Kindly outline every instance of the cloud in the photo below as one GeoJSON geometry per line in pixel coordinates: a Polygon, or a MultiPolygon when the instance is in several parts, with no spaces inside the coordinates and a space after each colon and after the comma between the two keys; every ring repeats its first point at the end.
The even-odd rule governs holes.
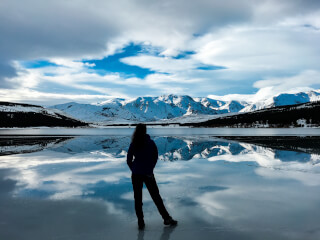
{"type": "MultiPolygon", "coordinates": [[[[173,91],[182,94],[186,88],[180,86],[186,80],[175,74],[171,75],[158,73],[149,75],[144,79],[135,77],[123,78],[117,73],[110,73],[101,75],[94,71],[91,71],[87,63],[73,61],[60,59],[51,59],[50,62],[58,66],[50,66],[45,67],[24,69],[17,61],[16,64],[18,70],[19,68],[18,76],[11,79],[12,84],[14,82],[20,87],[13,89],[0,89],[0,95],[4,101],[14,101],[19,102],[25,100],[29,102],[36,103],[47,104],[51,105],[56,103],[60,103],[64,101],[74,101],[85,102],[90,101],[96,102],[102,99],[106,99],[118,97],[123,98],[130,98],[132,93],[132,89],[136,89],[137,95],[155,94],[170,93],[173,91]]],[[[190,83],[194,82],[198,79],[189,79],[190,83]]]]}
{"type": "Polygon", "coordinates": [[[218,99],[227,101],[234,100],[253,102],[263,101],[268,99],[276,95],[283,93],[297,93],[306,91],[310,91],[314,90],[314,86],[319,88],[320,84],[320,71],[307,70],[300,73],[296,75],[285,77],[279,77],[271,78],[257,81],[252,85],[256,88],[260,90],[253,94],[228,94],[223,96],[215,95],[209,95],[207,96],[213,99],[218,99]]]}
{"type": "Polygon", "coordinates": [[[4,63],[0,62],[0,89],[3,88],[11,88],[12,86],[9,79],[13,77],[17,76],[16,71],[16,69],[14,67],[7,63],[4,63]]]}
{"type": "Polygon", "coordinates": [[[299,88],[301,86],[311,86],[320,83],[320,72],[318,71],[308,70],[300,73],[300,74],[288,77],[276,78],[274,78],[263,80],[258,81],[253,84],[257,88],[274,87],[272,88],[277,89],[277,92],[286,91],[289,89],[299,88]]]}
{"type": "Polygon", "coordinates": [[[104,56],[106,52],[112,53],[124,45],[131,41],[151,42],[154,46],[162,46],[169,49],[182,48],[183,43],[195,33],[200,31],[204,32],[211,27],[248,19],[250,15],[250,4],[246,1],[230,4],[230,0],[222,4],[218,1],[201,1],[195,2],[191,1],[187,4],[183,1],[163,1],[159,2],[122,0],[113,1],[103,1],[97,0],[93,1],[67,2],[61,0],[44,2],[39,0],[19,1],[5,0],[1,2],[0,15],[0,30],[2,34],[0,41],[1,62],[7,63],[13,60],[27,60],[43,58],[59,57],[77,59],[104,56]]]}
{"type": "MultiPolygon", "coordinates": [[[[122,61],[128,64],[150,69],[159,72],[171,74],[176,80],[180,79],[186,83],[193,81],[198,84],[193,90],[186,93],[191,95],[218,92],[225,94],[236,89],[241,92],[253,92],[255,87],[257,89],[263,88],[260,82],[262,81],[266,83],[267,79],[279,79],[282,81],[295,75],[295,86],[292,81],[286,86],[287,80],[282,89],[291,90],[298,89],[309,89],[316,86],[318,78],[312,75],[308,81],[305,81],[304,75],[309,72],[318,72],[320,68],[319,50],[320,31],[312,27],[306,27],[302,23],[307,23],[311,26],[316,26],[320,20],[314,12],[302,18],[298,16],[295,21],[293,17],[278,19],[262,26],[258,20],[253,21],[249,24],[241,24],[228,26],[205,34],[188,41],[189,45],[193,52],[187,58],[177,59],[173,57],[153,56],[141,54],[137,56],[123,58],[122,61]],[[213,71],[200,71],[201,65],[208,66],[222,66],[224,68],[213,71]],[[299,22],[299,24],[288,24],[289,22],[299,22]]],[[[281,91],[278,85],[274,90],[279,94],[281,91]]],[[[266,89],[257,92],[260,93],[265,92],[266,89]]]]}
{"type": "Polygon", "coordinates": [[[145,68],[151,69],[158,72],[167,73],[174,73],[180,71],[184,71],[187,69],[192,69],[196,68],[195,63],[195,62],[189,59],[175,59],[167,57],[168,58],[156,56],[143,55],[139,55],[141,56],[138,56],[122,58],[121,61],[125,63],[130,65],[134,65],[145,68]]]}
{"type": "Polygon", "coordinates": [[[95,102],[104,100],[110,98],[109,96],[100,94],[101,95],[89,94],[75,94],[55,93],[51,93],[33,90],[26,88],[22,88],[18,89],[0,89],[0,97],[2,101],[17,102],[27,102],[42,105],[51,105],[55,103],[62,103],[74,101],[81,102],[95,102]]]}
{"type": "Polygon", "coordinates": [[[3,0],[0,6],[0,88],[5,89],[27,89],[45,93],[44,85],[57,84],[60,90],[64,84],[66,89],[78,93],[74,95],[99,94],[126,96],[160,94],[171,90],[195,96],[200,95],[236,93],[250,93],[257,91],[258,81],[298,75],[310,71],[319,71],[319,49],[320,34],[319,1],[286,0],[281,2],[273,0],[256,1],[252,0],[227,0],[222,2],[217,0],[184,1],[180,0],[150,1],[146,0],[76,1],[49,1],[31,0],[27,1],[3,0]],[[81,65],[81,60],[100,59],[120,51],[131,42],[159,49],[160,55],[154,53],[149,56],[141,55],[122,59],[122,63],[143,67],[157,71],[144,79],[134,78],[122,78],[115,74],[102,78],[93,73],[88,66],[81,65]],[[13,64],[17,61],[31,61],[40,59],[50,60],[65,67],[52,67],[51,76],[41,71],[26,69],[13,64]],[[221,66],[227,68],[218,70],[205,70],[207,66],[221,66]],[[187,57],[178,59],[174,57],[184,52],[193,52],[187,57]]]}
{"type": "MultiPolygon", "coordinates": [[[[239,71],[243,70],[247,71],[276,72],[289,69],[299,71],[306,69],[319,68],[318,57],[317,53],[320,49],[316,43],[320,37],[320,32],[312,29],[299,27],[295,28],[287,27],[280,27],[276,25],[265,27],[248,26],[242,27],[234,27],[226,29],[218,33],[205,35],[203,41],[205,43],[194,57],[198,60],[208,64],[216,63],[215,64],[224,66],[235,71],[239,71]]],[[[201,39],[200,44],[202,45],[201,39]]]]}

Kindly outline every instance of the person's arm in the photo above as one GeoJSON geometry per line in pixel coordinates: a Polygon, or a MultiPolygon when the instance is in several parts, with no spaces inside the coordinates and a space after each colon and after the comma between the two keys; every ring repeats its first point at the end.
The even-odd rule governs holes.
{"type": "Polygon", "coordinates": [[[132,167],[133,153],[132,144],[130,144],[127,155],[127,164],[129,167],[132,172],[132,167]]]}
{"type": "Polygon", "coordinates": [[[158,150],[156,145],[154,141],[152,141],[153,155],[152,159],[153,161],[153,168],[155,167],[157,162],[158,156],[158,150]]]}

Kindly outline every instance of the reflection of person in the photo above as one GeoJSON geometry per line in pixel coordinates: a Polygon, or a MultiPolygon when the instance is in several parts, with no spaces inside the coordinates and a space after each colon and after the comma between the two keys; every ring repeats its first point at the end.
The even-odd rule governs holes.
{"type": "MultiPolygon", "coordinates": [[[[163,231],[160,237],[160,240],[169,240],[170,238],[171,233],[174,231],[175,227],[176,226],[174,226],[169,228],[167,227],[163,227],[163,231]]],[[[139,231],[137,235],[137,240],[144,240],[144,235],[145,231],[139,231]]]]}
{"type": "Polygon", "coordinates": [[[129,148],[127,156],[127,163],[132,172],[132,183],[134,192],[135,208],[136,214],[138,219],[138,223],[139,229],[144,229],[145,225],[142,207],[142,194],[143,182],[146,186],[164,221],[164,225],[177,225],[177,221],[172,219],[172,218],[167,211],[164,205],[161,197],[159,191],[153,172],[153,170],[157,162],[158,156],[158,152],[157,147],[155,143],[146,132],[146,124],[138,124],[132,137],[132,141],[129,148]]]}

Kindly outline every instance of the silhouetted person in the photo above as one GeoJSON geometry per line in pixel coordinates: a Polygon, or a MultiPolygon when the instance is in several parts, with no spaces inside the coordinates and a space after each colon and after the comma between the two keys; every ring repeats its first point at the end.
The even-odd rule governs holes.
{"type": "Polygon", "coordinates": [[[132,141],[129,148],[127,156],[127,163],[129,167],[132,172],[132,183],[134,192],[135,208],[136,214],[138,219],[138,223],[139,229],[144,229],[145,225],[144,221],[144,217],[142,207],[142,194],[143,184],[144,182],[148,190],[164,221],[164,225],[177,225],[177,221],[172,219],[172,218],[167,211],[164,205],[161,197],[159,191],[153,172],[153,170],[157,162],[158,156],[158,152],[156,144],[154,142],[146,132],[146,124],[138,124],[132,137],[132,141]]]}

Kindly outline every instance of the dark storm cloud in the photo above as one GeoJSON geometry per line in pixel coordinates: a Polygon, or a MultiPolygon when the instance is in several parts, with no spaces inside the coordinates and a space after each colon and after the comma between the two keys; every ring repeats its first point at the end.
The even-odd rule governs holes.
{"type": "Polygon", "coordinates": [[[61,1],[50,2],[50,1],[34,1],[6,1],[2,2],[0,10],[0,26],[2,38],[0,38],[2,58],[10,59],[33,58],[57,56],[72,57],[77,57],[82,55],[99,53],[105,49],[105,44],[107,39],[115,34],[116,23],[109,21],[105,21],[94,8],[86,7],[74,1],[64,1],[64,5],[61,1]]]}
{"type": "Polygon", "coordinates": [[[3,88],[10,88],[14,87],[11,85],[13,84],[8,81],[9,78],[17,76],[15,68],[8,64],[9,63],[4,63],[0,62],[0,89],[3,88]]]}
{"type": "MultiPolygon", "coordinates": [[[[288,1],[283,1],[289,6],[293,13],[302,13],[305,11],[309,12],[308,11],[312,10],[312,11],[319,8],[320,6],[320,1],[318,0],[296,0],[290,1],[292,0],[286,0],[288,1]]],[[[278,1],[274,1],[276,5],[277,2],[278,1]]]]}
{"type": "Polygon", "coordinates": [[[51,1],[1,1],[0,6],[0,30],[1,34],[0,41],[0,86],[8,86],[8,82],[5,81],[4,77],[14,77],[14,69],[8,64],[13,60],[28,60],[41,58],[58,57],[78,58],[84,56],[101,54],[105,49],[105,45],[108,39],[115,35],[116,23],[109,21],[105,21],[94,8],[87,7],[83,6],[83,2],[67,1],[51,1]]]}

